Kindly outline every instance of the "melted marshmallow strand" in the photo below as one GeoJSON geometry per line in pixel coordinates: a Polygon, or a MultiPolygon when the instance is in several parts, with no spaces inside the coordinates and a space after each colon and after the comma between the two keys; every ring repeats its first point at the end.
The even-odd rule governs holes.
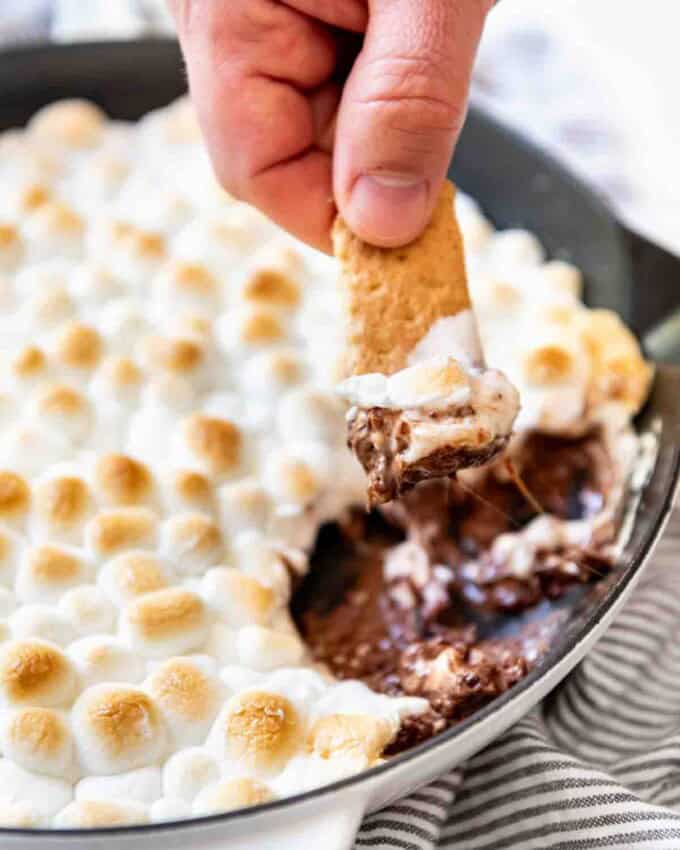
{"type": "MultiPolygon", "coordinates": [[[[110,121],[93,103],[61,101],[42,109],[23,130],[0,134],[0,704],[0,826],[85,828],[154,822],[224,811],[308,790],[376,764],[406,718],[427,709],[425,700],[378,695],[358,681],[337,681],[313,664],[288,614],[292,575],[303,576],[319,525],[364,500],[365,476],[345,445],[345,404],[335,393],[338,315],[335,261],[296,242],[253,209],[228,197],[215,183],[189,102],[182,99],[133,123],[110,121]]],[[[631,387],[632,340],[614,315],[581,307],[579,273],[566,263],[546,263],[533,236],[520,232],[494,234],[471,200],[458,200],[476,310],[490,370],[482,374],[452,368],[447,326],[438,327],[406,373],[352,390],[397,405],[415,396],[434,407],[457,399],[499,397],[499,366],[521,392],[520,430],[536,427],[561,433],[586,428],[606,406],[623,426],[639,400],[616,389],[631,387]]]]}

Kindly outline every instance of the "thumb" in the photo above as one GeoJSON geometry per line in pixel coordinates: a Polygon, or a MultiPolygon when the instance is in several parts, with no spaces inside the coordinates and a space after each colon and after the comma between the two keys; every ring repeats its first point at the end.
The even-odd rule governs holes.
{"type": "Polygon", "coordinates": [[[364,44],[345,86],[339,111],[334,158],[334,190],[338,208],[352,230],[366,241],[383,246],[403,245],[420,235],[430,217],[465,116],[471,70],[486,15],[493,2],[489,0],[369,0],[369,21],[364,44]]]}

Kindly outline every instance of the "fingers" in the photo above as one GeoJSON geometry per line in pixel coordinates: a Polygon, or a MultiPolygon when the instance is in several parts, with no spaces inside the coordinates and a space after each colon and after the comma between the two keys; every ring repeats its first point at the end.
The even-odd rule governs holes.
{"type": "Polygon", "coordinates": [[[337,205],[352,230],[368,242],[386,246],[405,244],[420,234],[429,219],[464,120],[471,72],[486,13],[492,4],[490,0],[371,0],[369,21],[365,42],[345,87],[339,111],[334,160],[334,188],[337,205]]]}
{"type": "Polygon", "coordinates": [[[330,250],[329,230],[335,211],[332,194],[330,153],[333,116],[338,98],[337,89],[326,82],[335,67],[334,43],[327,29],[293,9],[270,0],[231,0],[227,3],[185,2],[176,11],[180,39],[186,61],[191,92],[218,179],[230,193],[259,207],[266,214],[304,240],[325,250],[330,250]]]}

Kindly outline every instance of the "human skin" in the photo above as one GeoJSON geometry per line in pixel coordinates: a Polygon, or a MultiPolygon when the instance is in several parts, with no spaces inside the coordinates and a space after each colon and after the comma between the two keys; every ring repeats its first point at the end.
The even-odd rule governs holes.
{"type": "Polygon", "coordinates": [[[330,226],[338,210],[355,233],[368,242],[383,246],[402,245],[417,237],[429,219],[465,116],[471,71],[485,18],[494,0],[170,0],[188,72],[191,93],[219,182],[236,198],[251,203],[296,236],[325,251],[330,251],[330,226]]]}

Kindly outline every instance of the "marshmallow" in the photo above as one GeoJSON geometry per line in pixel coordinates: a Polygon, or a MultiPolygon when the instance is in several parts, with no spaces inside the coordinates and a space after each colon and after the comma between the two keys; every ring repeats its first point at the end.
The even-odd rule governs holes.
{"type": "Polygon", "coordinates": [[[252,351],[281,342],[286,338],[286,331],[284,323],[276,310],[266,307],[255,306],[234,311],[229,311],[221,315],[216,321],[215,330],[218,343],[223,350],[228,353],[234,353],[240,350],[247,351],[252,351]]]}
{"type": "Polygon", "coordinates": [[[26,131],[33,137],[48,144],[63,145],[70,148],[90,148],[98,143],[104,130],[106,116],[97,106],[89,101],[77,99],[65,99],[50,104],[40,109],[29,121],[26,131]]]}
{"type": "Polygon", "coordinates": [[[303,386],[292,390],[283,397],[277,411],[277,427],[282,438],[287,442],[322,441],[331,444],[341,444],[344,437],[344,407],[334,394],[322,391],[311,386],[303,386]]]}
{"type": "Polygon", "coordinates": [[[61,330],[57,338],[55,346],[55,357],[59,363],[68,369],[73,370],[77,373],[91,371],[98,365],[102,352],[102,341],[98,332],[90,326],[76,322],[72,322],[65,325],[61,330]]]}
{"type": "Polygon", "coordinates": [[[85,521],[91,515],[94,506],[88,485],[83,479],[75,475],[64,474],[46,478],[34,487],[33,501],[34,507],[33,526],[37,536],[74,542],[81,541],[85,521]]]}
{"type": "Polygon", "coordinates": [[[207,674],[192,659],[179,657],[167,660],[154,670],[147,683],[146,687],[160,708],[176,747],[183,747],[202,742],[205,738],[222,702],[223,688],[220,680],[207,674]]]}
{"type": "Polygon", "coordinates": [[[131,550],[120,554],[105,563],[98,573],[97,582],[105,594],[115,605],[122,607],[135,598],[151,592],[163,589],[168,586],[170,571],[167,565],[153,553],[142,550],[131,550]]]}
{"type": "Polygon", "coordinates": [[[382,755],[383,751],[393,738],[396,730],[386,719],[369,715],[353,714],[335,714],[322,717],[313,724],[307,735],[307,746],[310,751],[324,759],[348,756],[361,759],[367,766],[375,763],[382,755]]]}
{"type": "Polygon", "coordinates": [[[325,485],[329,484],[329,471],[322,455],[314,458],[314,446],[305,445],[273,450],[264,461],[263,482],[269,492],[280,507],[298,509],[302,509],[314,502],[321,494],[325,485]]]}
{"type": "Polygon", "coordinates": [[[195,414],[181,422],[178,444],[178,449],[187,466],[196,468],[213,479],[222,480],[235,474],[240,464],[243,438],[239,428],[229,420],[195,414]]]}
{"type": "Polygon", "coordinates": [[[36,808],[29,803],[24,801],[13,801],[0,800],[0,822],[3,828],[7,828],[28,829],[40,826],[40,816],[36,808]]]}
{"type": "Polygon", "coordinates": [[[274,797],[273,793],[269,787],[263,783],[249,778],[226,779],[212,785],[205,789],[196,797],[192,810],[193,815],[208,815],[261,804],[271,801],[274,797]]]}
{"type": "Polygon", "coordinates": [[[95,373],[91,387],[93,399],[100,400],[130,408],[137,402],[142,384],[144,380],[143,373],[134,361],[127,357],[114,356],[104,359],[95,373]]]}
{"type": "MultiPolygon", "coordinates": [[[[17,566],[21,556],[23,548],[22,538],[17,534],[4,527],[0,527],[0,583],[9,584],[13,582],[17,566]]],[[[0,472],[0,481],[2,475],[0,472]]]]}
{"type": "Polygon", "coordinates": [[[25,325],[28,333],[42,333],[53,329],[67,320],[73,318],[76,311],[75,305],[66,288],[62,286],[57,285],[46,291],[37,293],[26,300],[20,310],[20,319],[25,325]]]}
{"type": "Polygon", "coordinates": [[[10,616],[9,621],[12,636],[17,639],[31,638],[39,638],[64,647],[76,637],[73,627],[66,617],[52,605],[35,603],[37,604],[25,604],[19,608],[10,616]]]}
{"type": "Polygon", "coordinates": [[[8,223],[0,222],[0,271],[5,272],[13,272],[19,264],[23,256],[23,243],[20,235],[16,227],[8,223]]]}
{"type": "Polygon", "coordinates": [[[131,802],[88,800],[75,801],[64,807],[55,817],[53,824],[57,829],[92,829],[104,827],[128,826],[147,823],[149,819],[147,807],[140,804],[131,802]]]}
{"type": "Polygon", "coordinates": [[[102,503],[111,506],[131,506],[150,502],[153,490],[153,481],[151,473],[147,466],[134,458],[121,454],[107,454],[99,457],[94,470],[94,485],[95,491],[102,503]]]}
{"type": "Polygon", "coordinates": [[[232,665],[238,663],[237,642],[237,630],[227,626],[219,622],[215,622],[211,627],[204,647],[204,651],[217,660],[220,665],[232,665]]]}
{"type": "Polygon", "coordinates": [[[5,430],[0,448],[0,467],[4,466],[22,475],[33,476],[40,474],[51,465],[69,458],[73,448],[68,440],[57,431],[45,427],[36,422],[24,421],[5,430]]]}
{"type": "Polygon", "coordinates": [[[300,665],[303,661],[305,656],[304,646],[299,638],[295,635],[256,625],[243,627],[239,632],[237,639],[237,650],[240,663],[244,666],[255,670],[264,671],[272,670],[283,667],[292,667],[300,665]]]}
{"type": "Polygon", "coordinates": [[[149,816],[152,822],[157,823],[176,821],[190,817],[191,813],[189,805],[182,799],[175,797],[169,797],[165,796],[160,798],[151,805],[149,809],[149,816]]]}
{"type": "Polygon", "coordinates": [[[62,203],[49,200],[40,205],[24,226],[24,231],[32,257],[36,259],[48,259],[55,255],[65,257],[78,258],[82,255],[85,226],[83,220],[73,209],[62,203]]]}
{"type": "Polygon", "coordinates": [[[242,298],[247,302],[275,309],[290,309],[295,307],[299,304],[301,296],[299,284],[289,275],[279,269],[262,267],[254,270],[244,283],[241,293],[242,298]]]}
{"type": "Polygon", "coordinates": [[[159,767],[147,766],[109,776],[93,776],[82,778],[75,788],[75,801],[83,801],[87,800],[98,801],[116,802],[121,800],[149,805],[161,797],[161,771],[159,767]]]}
{"type": "Polygon", "coordinates": [[[192,470],[180,469],[172,472],[165,479],[163,493],[168,511],[172,513],[187,510],[191,510],[209,514],[214,510],[214,493],[211,481],[203,474],[192,470]]]}
{"type": "Polygon", "coordinates": [[[73,298],[81,305],[85,305],[95,308],[101,305],[107,300],[118,297],[122,294],[120,283],[108,270],[104,265],[92,263],[82,263],[75,268],[69,279],[69,290],[73,298]]]}
{"type": "Polygon", "coordinates": [[[85,687],[104,682],[120,682],[137,683],[144,677],[146,668],[144,661],[137,654],[127,647],[117,638],[107,635],[91,635],[80,639],[69,645],[67,651],[75,666],[80,680],[85,687]]]}
{"type": "Polygon", "coordinates": [[[295,752],[299,746],[304,727],[296,709],[290,701],[280,695],[257,690],[236,694],[220,712],[209,734],[206,746],[217,758],[229,760],[259,773],[267,774],[276,773],[295,752]]]}
{"type": "MultiPolygon", "coordinates": [[[[72,787],[69,782],[49,776],[40,775],[29,771],[7,758],[0,758],[0,785],[4,804],[12,807],[27,806],[36,825],[47,827],[52,816],[72,800],[72,787]]],[[[26,809],[22,808],[23,812],[26,818],[26,809]]]]}
{"type": "Polygon", "coordinates": [[[303,379],[306,372],[306,366],[304,361],[293,347],[282,347],[256,353],[244,363],[241,375],[241,382],[244,391],[268,401],[274,400],[303,379]]]}
{"type": "Polygon", "coordinates": [[[10,380],[14,388],[20,391],[37,387],[46,380],[49,374],[48,360],[43,350],[35,345],[27,345],[16,354],[9,364],[10,380]]]}
{"type": "Polygon", "coordinates": [[[265,488],[254,478],[244,478],[231,484],[226,484],[218,491],[221,525],[234,533],[248,530],[265,531],[269,523],[273,507],[271,499],[265,488]]]}
{"type": "Polygon", "coordinates": [[[206,640],[208,625],[207,614],[202,600],[196,593],[179,588],[171,588],[146,594],[128,604],[121,614],[121,634],[132,648],[149,657],[161,658],[170,654],[176,654],[189,651],[200,646],[206,640]]]}
{"type": "Polygon", "coordinates": [[[0,470],[0,521],[12,525],[17,525],[24,520],[30,508],[32,499],[30,487],[23,477],[9,470],[0,470]]]}
{"type": "Polygon", "coordinates": [[[227,625],[238,628],[250,624],[263,625],[268,622],[274,608],[275,598],[273,591],[252,577],[232,568],[216,567],[206,573],[201,584],[201,591],[206,602],[227,625]]]}
{"type": "Polygon", "coordinates": [[[208,786],[217,782],[220,777],[220,768],[218,762],[204,749],[196,747],[189,747],[178,751],[168,759],[163,768],[163,779],[162,786],[164,795],[177,798],[189,804],[193,802],[198,793],[208,786]]]}
{"type": "Polygon", "coordinates": [[[5,618],[11,614],[15,610],[17,602],[14,593],[6,588],[0,586],[0,617],[5,618]]]}
{"type": "Polygon", "coordinates": [[[49,775],[64,779],[73,772],[73,744],[71,732],[65,718],[58,712],[50,708],[36,707],[28,707],[4,713],[0,726],[0,745],[5,756],[33,773],[49,775]]]}
{"type": "Polygon", "coordinates": [[[152,283],[151,297],[164,309],[173,311],[188,310],[203,315],[212,316],[219,310],[220,294],[218,282],[204,264],[180,260],[169,263],[161,269],[152,283]]]}
{"type": "Polygon", "coordinates": [[[128,507],[104,511],[96,515],[85,527],[85,536],[87,548],[96,556],[108,559],[126,549],[149,548],[155,543],[157,522],[155,514],[146,508],[136,507],[128,507]]]}
{"type": "Polygon", "coordinates": [[[46,428],[66,437],[75,444],[82,443],[91,431],[93,423],[93,415],[88,401],[84,394],[66,384],[56,384],[45,387],[35,398],[32,414],[35,420],[46,428]]]}
{"type": "Polygon", "coordinates": [[[99,774],[120,773],[153,764],[162,757],[166,749],[166,730],[160,710],[154,700],[143,691],[123,684],[103,683],[88,687],[79,697],[73,707],[72,714],[73,731],[80,760],[85,770],[90,773],[99,774]]]}
{"type": "Polygon", "coordinates": [[[173,376],[185,378],[195,382],[205,378],[206,353],[203,343],[198,339],[186,337],[173,337],[154,335],[148,336],[142,340],[140,352],[140,360],[145,369],[153,376],[157,376],[162,379],[173,376]]]}
{"type": "Polygon", "coordinates": [[[219,527],[210,517],[200,513],[185,513],[169,517],[162,526],[160,533],[160,554],[171,561],[180,575],[202,575],[209,567],[219,563],[224,551],[224,541],[219,527]]]}
{"type": "Polygon", "coordinates": [[[0,645],[0,703],[6,707],[39,706],[49,707],[67,704],[73,695],[76,684],[75,670],[68,658],[57,645],[41,639],[10,640],[0,645]]]}
{"type": "Polygon", "coordinates": [[[59,602],[59,609],[79,635],[100,634],[112,631],[116,620],[116,610],[113,604],[99,587],[92,585],[82,585],[68,590],[61,598],[59,602]]]}
{"type": "Polygon", "coordinates": [[[22,602],[56,602],[68,589],[86,581],[89,573],[89,566],[81,552],[74,548],[51,544],[43,544],[26,549],[17,572],[15,589],[18,597],[22,602]]]}

